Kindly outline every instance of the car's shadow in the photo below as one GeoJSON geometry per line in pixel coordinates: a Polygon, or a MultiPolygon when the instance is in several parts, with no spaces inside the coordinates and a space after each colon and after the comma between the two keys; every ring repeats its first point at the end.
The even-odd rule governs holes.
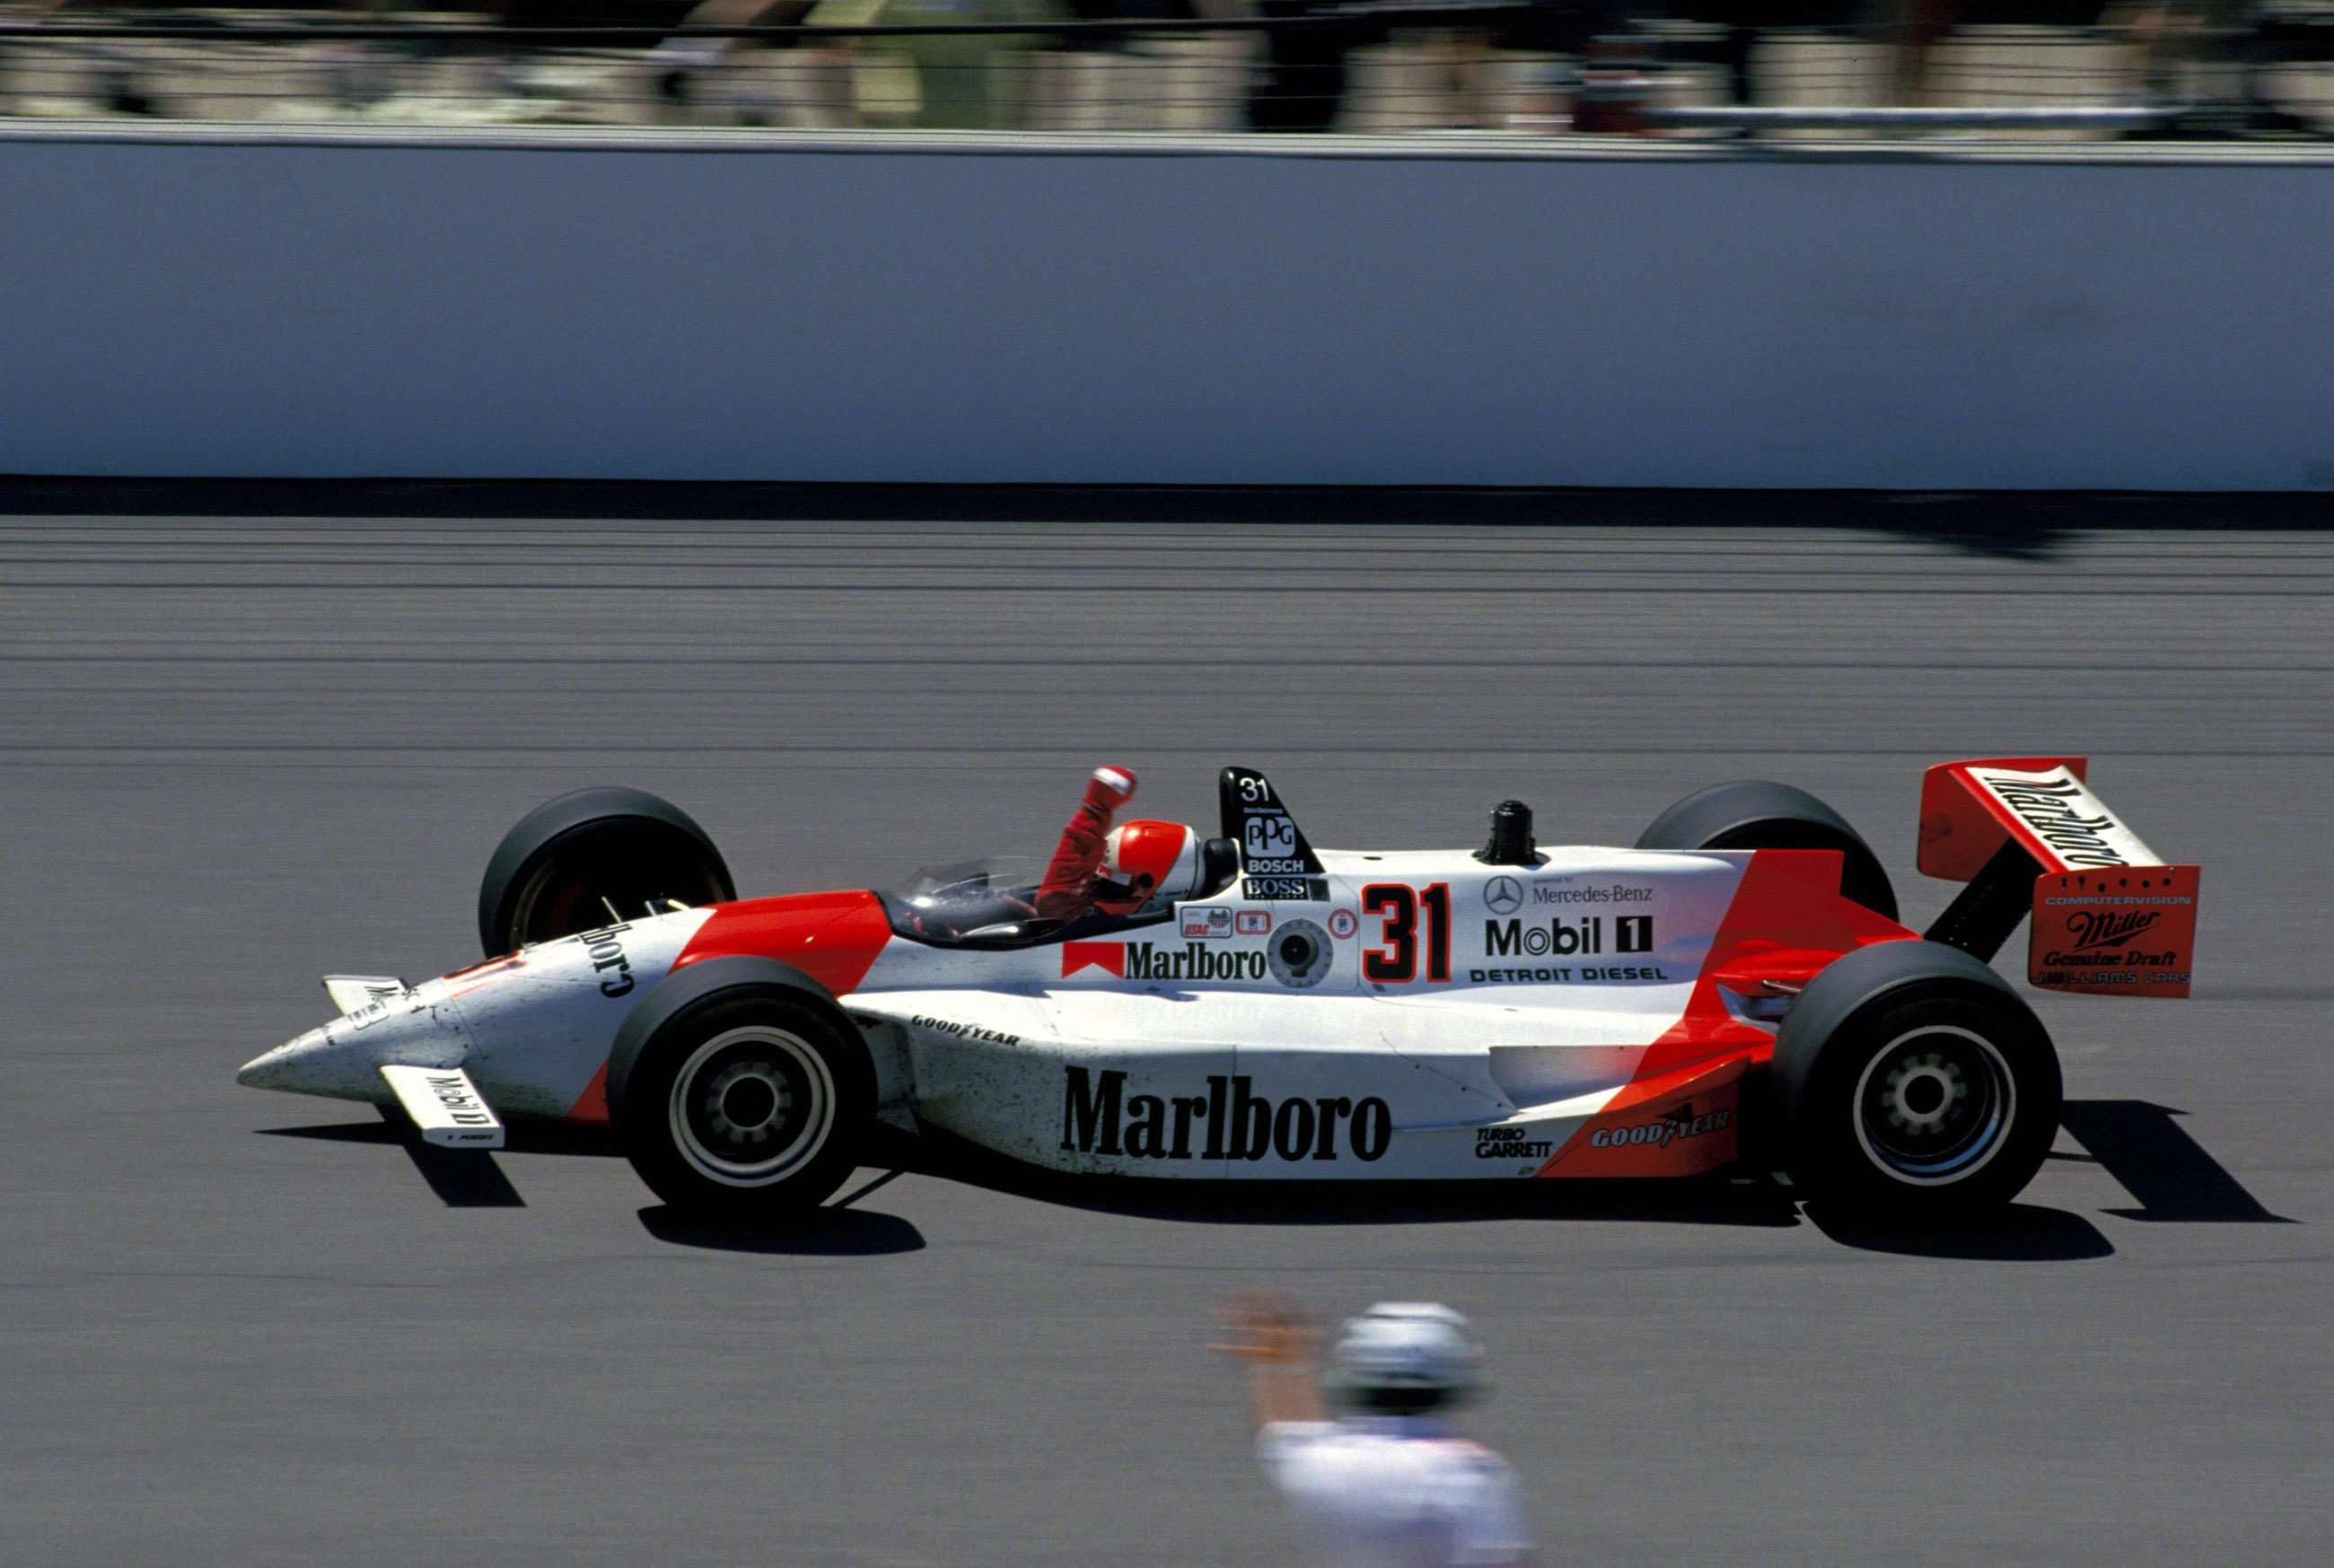
{"type": "Polygon", "coordinates": [[[400,1147],[438,1198],[448,1207],[519,1207],[526,1205],[491,1153],[482,1150],[454,1150],[426,1144],[409,1123],[400,1126],[383,1120],[260,1130],[272,1136],[400,1147]]]}
{"type": "MultiPolygon", "coordinates": [[[[2132,1100],[2069,1101],[2062,1111],[2061,1124],[2101,1168],[2139,1201],[2137,1207],[2115,1207],[2103,1211],[2118,1217],[2152,1222],[2287,1224],[2299,1223],[2271,1212],[2175,1120],[2187,1112],[2149,1101],[2132,1100]]],[[[2077,1159],[2078,1156],[2053,1155],[2058,1160],[2077,1159]]]]}
{"type": "Polygon", "coordinates": [[[2092,532],[2322,526],[2323,498],[2310,495],[2223,495],[2204,506],[2194,495],[2050,492],[1863,492],[1315,486],[1156,486],[709,482],[136,479],[0,477],[0,512],[21,515],[500,518],[790,523],[847,516],[880,523],[1263,525],[1341,524],[1406,529],[1460,524],[1485,527],[1710,528],[1722,519],[1748,527],[1782,525],[1905,537],[1982,556],[2049,561],[2092,532]]]}
{"type": "Polygon", "coordinates": [[[896,1164],[899,1169],[1061,1207],[1195,1224],[1252,1226],[1347,1226],[1508,1220],[1621,1220],[1777,1227],[1799,1223],[1790,1196],[1766,1178],[1716,1177],[1665,1181],[1591,1181],[1487,1183],[1440,1181],[1214,1181],[1065,1174],[1049,1171],[986,1151],[944,1133],[929,1130],[914,1140],[888,1132],[872,1158],[896,1164]]]}
{"type": "MultiPolygon", "coordinates": [[[[2091,1220],[2067,1211],[2023,1202],[1963,1223],[1887,1225],[1809,1201],[1751,1165],[1730,1174],[1683,1179],[1524,1182],[1214,1182],[1064,1175],[1010,1159],[934,1130],[915,1137],[884,1127],[875,1134],[863,1164],[887,1173],[845,1191],[805,1224],[770,1230],[708,1224],[659,1205],[639,1211],[643,1228],[670,1245],[769,1255],[880,1255],[921,1250],[925,1239],[906,1218],[858,1207],[861,1199],[905,1171],[1066,1208],[1202,1225],[1321,1227],[1515,1220],[1599,1221],[1787,1228],[1805,1221],[1839,1245],[1898,1255],[2001,1261],[2077,1261],[2111,1255],[2116,1248],[2091,1220]]],[[[2104,1209],[2114,1217],[2156,1222],[2283,1224],[2174,1120],[2184,1113],[2146,1101],[2069,1101],[2061,1125],[2088,1152],[2054,1154],[2054,1161],[2094,1161],[2137,1198],[2137,1207],[2104,1209]]],[[[450,1207],[521,1207],[525,1202],[489,1153],[428,1147],[406,1128],[371,1121],[263,1130],[273,1136],[400,1146],[440,1200],[450,1207]]],[[[614,1157],[619,1150],[606,1130],[521,1123],[507,1130],[507,1152],[614,1157]]]]}
{"type": "MultiPolygon", "coordinates": [[[[857,1200],[890,1180],[897,1170],[843,1193],[803,1224],[783,1228],[747,1228],[709,1223],[658,1205],[638,1211],[641,1225],[655,1238],[671,1245],[768,1255],[878,1255],[919,1250],[926,1245],[920,1232],[903,1217],[854,1207],[857,1200]]],[[[443,1149],[424,1143],[410,1124],[381,1119],[258,1130],[266,1136],[400,1148],[435,1195],[448,1207],[513,1207],[526,1204],[492,1153],[484,1150],[443,1149]]],[[[522,1122],[506,1126],[504,1153],[615,1156],[621,1152],[607,1129],[522,1122]]]]}
{"type": "Polygon", "coordinates": [[[1806,1219],[1828,1238],[1842,1245],[1869,1251],[1919,1257],[2005,1262],[2069,1262],[2111,1256],[2117,1249],[2091,1221],[2068,1211],[2018,1202],[1970,1219],[1908,1225],[1877,1223],[1866,1217],[1839,1212],[1817,1200],[1801,1207],[1806,1219]]]}
{"type": "MultiPolygon", "coordinates": [[[[613,1156],[621,1153],[610,1131],[604,1127],[585,1127],[556,1122],[522,1121],[506,1125],[504,1150],[514,1153],[598,1156],[613,1156]]],[[[334,1142],[381,1144],[417,1142],[411,1125],[393,1123],[384,1117],[381,1119],[256,1130],[264,1135],[334,1142]]]]}
{"type": "Polygon", "coordinates": [[[913,1224],[898,1216],[861,1207],[859,1202],[903,1173],[895,1166],[873,1178],[852,1185],[810,1216],[793,1225],[763,1227],[726,1225],[678,1212],[668,1206],[645,1207],[637,1214],[641,1225],[657,1239],[674,1245],[717,1250],[778,1255],[868,1256],[921,1251],[927,1244],[913,1224]]]}
{"type": "Polygon", "coordinates": [[[913,1224],[894,1214],[828,1207],[800,1225],[769,1229],[728,1227],[698,1220],[661,1206],[641,1208],[637,1215],[642,1227],[660,1242],[697,1248],[770,1255],[837,1256],[890,1255],[921,1250],[927,1244],[913,1224]]]}

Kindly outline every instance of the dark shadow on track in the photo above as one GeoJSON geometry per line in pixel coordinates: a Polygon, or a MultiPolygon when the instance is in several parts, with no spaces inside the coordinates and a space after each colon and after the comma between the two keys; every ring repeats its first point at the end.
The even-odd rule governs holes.
{"type": "MultiPolygon", "coordinates": [[[[873,1255],[919,1250],[925,1241],[906,1220],[851,1207],[905,1170],[1063,1207],[1198,1224],[1320,1227],[1530,1219],[1787,1227],[1799,1223],[1801,1209],[1789,1192],[1766,1180],[1723,1177],[1669,1180],[1527,1182],[1203,1182],[1065,1175],[1002,1158],[931,1129],[919,1138],[881,1129],[868,1148],[871,1168],[884,1171],[821,1210],[818,1220],[785,1233],[729,1227],[686,1218],[661,1206],[640,1211],[650,1233],[677,1245],[770,1254],[873,1255]]],[[[2119,1217],[2173,1222],[2296,1223],[2268,1210],[2172,1119],[2185,1113],[2145,1101],[2068,1101],[2061,1123],[2141,1205],[2104,1211],[2119,1217]]],[[[1829,1213],[1814,1202],[1804,1217],[1828,1237],[1845,1246],[1900,1255],[2005,1261],[2071,1261],[2111,1255],[2115,1248],[2089,1220],[2059,1210],[2019,1204],[1965,1223],[1905,1228],[1829,1213]]],[[[490,1154],[434,1148],[384,1121],[259,1130],[270,1136],[400,1146],[448,1207],[524,1207],[524,1201],[490,1154]]],[[[524,1124],[507,1130],[507,1152],[615,1156],[620,1152],[605,1129],[524,1124]]]]}
{"type": "Polygon", "coordinates": [[[408,1157],[442,1202],[450,1207],[519,1207],[526,1206],[491,1154],[483,1150],[444,1149],[424,1143],[416,1138],[400,1140],[408,1157]]]}
{"type": "Polygon", "coordinates": [[[1789,1195],[1764,1179],[1737,1181],[1724,1177],[1654,1180],[1343,1182],[1185,1180],[1061,1174],[1011,1161],[928,1130],[922,1147],[909,1145],[899,1152],[902,1167],[914,1172],[1050,1205],[1102,1213],[1210,1225],[1335,1227],[1515,1219],[1635,1222],[1785,1227],[1799,1223],[1789,1195]]]}
{"type": "Polygon", "coordinates": [[[399,1130],[381,1121],[352,1121],[293,1127],[256,1129],[261,1135],[324,1141],[381,1145],[385,1146],[401,1141],[399,1130]]]}
{"type": "Polygon", "coordinates": [[[526,1205],[488,1150],[445,1149],[424,1143],[408,1124],[402,1127],[386,1120],[258,1130],[267,1135],[340,1142],[397,1146],[401,1148],[440,1201],[449,1207],[517,1207],[526,1205]]]}
{"type": "Polygon", "coordinates": [[[2062,1110],[2061,1125],[2139,1202],[2140,1207],[2107,1209],[2109,1215],[2140,1220],[2197,1223],[2298,1223],[2271,1212],[2175,1120],[2185,1112],[2142,1100],[2069,1101],[2062,1110]]]}
{"type": "Polygon", "coordinates": [[[621,1150],[608,1128],[576,1126],[554,1122],[522,1122],[506,1127],[506,1150],[510,1152],[564,1156],[621,1157],[621,1150]]]}
{"type": "Polygon", "coordinates": [[[1115,523],[1466,524],[1482,526],[1787,526],[1866,531],[1932,539],[1972,553],[2017,560],[2049,560],[2079,533],[2095,529],[2334,527],[2334,497],[2307,493],[2221,495],[2030,492],[1927,493],[1314,486],[1117,486],[551,481],[287,480],[0,478],[0,515],[508,519],[657,521],[1115,523]]]}
{"type": "Polygon", "coordinates": [[[856,1256],[895,1255],[921,1250],[927,1245],[913,1224],[898,1216],[848,1207],[826,1207],[798,1227],[773,1230],[724,1226],[680,1214],[664,1205],[640,1209],[640,1222],[655,1238],[672,1245],[723,1251],[778,1255],[856,1256]]]}
{"type": "Polygon", "coordinates": [[[2110,1256],[2116,1249],[2090,1221],[2065,1211],[2017,1203],[1962,1222],[1911,1227],[1883,1226],[1859,1217],[1830,1214],[1819,1201],[1804,1206],[1805,1217],[1832,1241],[1860,1249],[1902,1255],[1979,1261],[2070,1262],[2110,1256]]]}
{"type": "MultiPolygon", "coordinates": [[[[613,1157],[621,1152],[605,1127],[579,1127],[564,1124],[523,1121],[506,1125],[505,1151],[513,1153],[613,1157]]],[[[404,1134],[385,1121],[334,1123],[256,1130],[265,1135],[329,1141],[385,1144],[400,1140],[404,1134]]]]}

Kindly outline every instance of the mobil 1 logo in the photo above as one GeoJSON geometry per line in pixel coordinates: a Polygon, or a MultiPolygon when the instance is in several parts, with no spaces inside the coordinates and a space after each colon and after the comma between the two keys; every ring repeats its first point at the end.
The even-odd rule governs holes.
{"type": "Polygon", "coordinates": [[[1539,919],[1488,919],[1484,923],[1484,945],[1486,957],[1593,956],[1606,953],[1644,953],[1653,951],[1652,916],[1591,916],[1568,918],[1560,915],[1539,919]]]}

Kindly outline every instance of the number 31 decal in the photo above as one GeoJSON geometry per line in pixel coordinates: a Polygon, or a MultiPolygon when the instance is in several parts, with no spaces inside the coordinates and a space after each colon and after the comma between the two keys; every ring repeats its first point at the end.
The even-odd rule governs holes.
{"type": "Polygon", "coordinates": [[[1417,890],[1405,883],[1373,883],[1363,888],[1360,899],[1365,912],[1382,918],[1380,945],[1365,950],[1361,958],[1365,979],[1381,984],[1406,984],[1417,977],[1419,914],[1422,904],[1425,912],[1426,981],[1450,981],[1450,896],[1447,883],[1437,882],[1417,890]]]}

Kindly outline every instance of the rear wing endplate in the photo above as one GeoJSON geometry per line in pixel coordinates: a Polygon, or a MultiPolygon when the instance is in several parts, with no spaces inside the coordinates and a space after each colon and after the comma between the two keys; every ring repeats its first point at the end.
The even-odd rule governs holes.
{"type": "Polygon", "coordinates": [[[2088,994],[2185,998],[2190,991],[2200,867],[2165,862],[2088,786],[2086,758],[2026,757],[1947,763],[1926,770],[1922,793],[1918,866],[1924,875],[1971,884],[1926,934],[1990,958],[2021,918],[2030,915],[2029,979],[2039,987],[2088,994]]]}

